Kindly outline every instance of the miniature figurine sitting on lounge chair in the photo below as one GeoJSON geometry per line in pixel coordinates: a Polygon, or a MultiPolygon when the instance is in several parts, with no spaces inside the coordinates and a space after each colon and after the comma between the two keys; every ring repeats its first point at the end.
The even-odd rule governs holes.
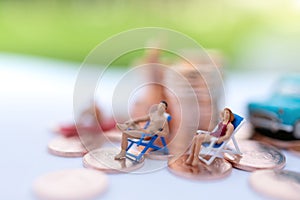
{"type": "Polygon", "coordinates": [[[190,154],[186,161],[186,164],[194,166],[198,165],[200,161],[199,159],[199,155],[203,143],[208,143],[213,140],[217,141],[214,143],[218,144],[222,144],[225,141],[230,140],[231,136],[235,129],[234,125],[232,123],[235,117],[231,110],[229,108],[225,108],[221,113],[222,121],[217,125],[217,129],[214,131],[210,133],[205,134],[201,134],[195,135],[192,141],[191,150],[190,154]]]}
{"type": "Polygon", "coordinates": [[[165,114],[168,106],[167,102],[163,101],[161,101],[158,105],[156,110],[148,115],[134,120],[130,120],[126,122],[123,124],[117,124],[118,129],[122,130],[122,135],[121,152],[115,156],[116,160],[120,159],[124,159],[126,156],[126,149],[128,145],[128,138],[141,138],[143,134],[149,134],[149,136],[159,135],[160,136],[166,136],[170,133],[169,132],[168,122],[165,114]],[[149,122],[148,126],[145,129],[139,126],[139,123],[143,122],[147,122],[148,120],[149,122]]]}

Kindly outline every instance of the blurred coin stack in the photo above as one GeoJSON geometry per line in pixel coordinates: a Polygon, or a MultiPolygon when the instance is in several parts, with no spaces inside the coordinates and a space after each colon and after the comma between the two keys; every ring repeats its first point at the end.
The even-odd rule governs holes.
{"type": "Polygon", "coordinates": [[[138,77],[142,77],[144,85],[143,84],[141,88],[137,88],[137,93],[142,94],[134,99],[133,107],[131,110],[131,116],[134,118],[141,117],[147,115],[151,106],[160,102],[160,101],[165,99],[164,90],[163,86],[161,85],[163,78],[164,74],[164,70],[162,62],[160,60],[160,56],[161,52],[159,48],[152,48],[154,49],[149,49],[145,51],[145,57],[140,61],[136,64],[133,65],[139,67],[134,71],[138,77]]]}
{"type": "Polygon", "coordinates": [[[170,147],[171,153],[176,154],[185,152],[191,141],[197,129],[206,130],[212,130],[216,125],[218,121],[220,99],[221,101],[223,99],[222,92],[223,85],[219,67],[209,58],[204,59],[205,57],[200,54],[198,57],[188,53],[185,57],[188,61],[182,61],[172,67],[166,71],[165,76],[166,95],[169,106],[169,111],[173,118],[170,125],[171,133],[171,138],[170,147]]]}

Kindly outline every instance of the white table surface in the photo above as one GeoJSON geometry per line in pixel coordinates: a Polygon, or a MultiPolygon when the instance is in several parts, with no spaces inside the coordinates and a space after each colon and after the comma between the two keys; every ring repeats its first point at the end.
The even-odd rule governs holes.
{"type": "MultiPolygon", "coordinates": [[[[73,88],[79,64],[54,61],[50,60],[0,54],[0,127],[1,137],[0,141],[1,153],[0,169],[1,185],[0,199],[35,199],[31,189],[33,181],[39,176],[49,172],[65,169],[82,168],[82,158],[66,158],[50,155],[47,151],[47,143],[55,136],[50,130],[51,124],[72,119],[73,88]]],[[[214,181],[192,181],[175,176],[168,171],[165,161],[158,161],[146,160],[144,166],[138,172],[146,171],[154,166],[161,166],[161,169],[149,173],[121,174],[109,175],[109,190],[99,198],[106,199],[193,199],[200,199],[204,198],[215,199],[265,199],[261,195],[254,192],[248,185],[249,172],[233,169],[232,174],[225,179],[214,181]]],[[[255,99],[268,95],[272,82],[281,74],[278,72],[270,74],[262,71],[242,71],[240,72],[227,72],[225,84],[226,92],[225,104],[229,106],[236,112],[245,115],[247,102],[251,99],[255,99]]],[[[286,169],[300,172],[300,158],[284,150],[287,160],[286,169]]],[[[110,81],[122,74],[122,72],[116,72],[110,81]]],[[[102,106],[107,103],[110,99],[101,99],[102,106]]]]}

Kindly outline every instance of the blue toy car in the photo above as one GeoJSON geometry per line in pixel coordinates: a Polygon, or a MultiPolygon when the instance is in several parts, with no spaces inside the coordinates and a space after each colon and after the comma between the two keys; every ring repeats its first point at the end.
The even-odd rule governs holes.
{"type": "Polygon", "coordinates": [[[263,102],[253,102],[249,103],[248,108],[249,113],[250,121],[256,129],[268,130],[270,132],[269,136],[276,138],[289,140],[290,139],[300,139],[300,74],[295,74],[288,76],[282,77],[275,86],[276,91],[273,94],[269,99],[263,102]]]}

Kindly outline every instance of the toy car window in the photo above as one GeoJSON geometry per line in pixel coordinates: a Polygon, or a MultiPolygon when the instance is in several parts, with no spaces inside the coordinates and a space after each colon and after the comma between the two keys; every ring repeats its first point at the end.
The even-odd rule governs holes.
{"type": "Polygon", "coordinates": [[[286,83],[282,83],[278,89],[277,92],[282,95],[291,96],[295,96],[300,97],[300,84],[294,84],[290,82],[291,83],[287,82],[286,83]]]}

